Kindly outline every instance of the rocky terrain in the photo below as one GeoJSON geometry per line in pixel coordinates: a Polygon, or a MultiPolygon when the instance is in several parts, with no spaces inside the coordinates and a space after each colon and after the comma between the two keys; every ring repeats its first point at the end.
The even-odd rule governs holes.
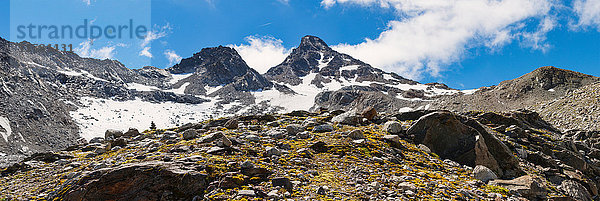
{"type": "Polygon", "coordinates": [[[540,118],[537,113],[522,110],[502,113],[473,112],[460,114],[443,111],[426,110],[393,114],[379,114],[371,109],[359,113],[339,111],[323,111],[319,113],[296,111],[287,114],[242,116],[204,121],[170,129],[147,130],[141,133],[134,129],[126,131],[106,130],[106,135],[61,151],[37,154],[2,171],[0,190],[4,199],[28,200],[33,199],[96,200],[205,200],[248,199],[290,199],[303,200],[326,199],[374,200],[407,199],[468,199],[483,200],[514,199],[591,200],[597,198],[599,150],[595,145],[599,139],[597,132],[577,132],[561,133],[540,118]]]}
{"type": "Polygon", "coordinates": [[[589,84],[600,81],[600,78],[594,76],[550,66],[539,68],[516,79],[504,81],[497,86],[483,87],[472,94],[465,95],[461,94],[450,96],[441,97],[431,103],[431,108],[441,109],[445,109],[462,112],[475,110],[494,111],[504,111],[518,109],[542,104],[548,101],[563,97],[569,92],[589,84]]]}
{"type": "Polygon", "coordinates": [[[282,63],[261,74],[247,65],[235,49],[223,46],[206,48],[166,70],[150,66],[131,70],[117,61],[82,58],[75,54],[23,42],[15,43],[0,39],[0,200],[216,200],[281,199],[304,200],[328,199],[371,200],[599,200],[598,185],[600,181],[600,137],[598,113],[600,78],[555,67],[542,67],[518,78],[475,90],[459,91],[440,83],[422,84],[376,68],[332,49],[316,36],[306,36],[282,63]]]}
{"type": "Polygon", "coordinates": [[[565,130],[592,130],[596,131],[600,130],[600,104],[600,83],[594,83],[574,90],[563,97],[549,101],[543,104],[532,107],[534,109],[540,111],[540,115],[549,122],[556,126],[558,128],[565,130]]]}

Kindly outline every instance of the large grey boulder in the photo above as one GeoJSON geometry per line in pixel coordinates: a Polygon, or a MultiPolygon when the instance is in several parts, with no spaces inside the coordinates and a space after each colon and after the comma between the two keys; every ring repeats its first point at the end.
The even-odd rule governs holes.
{"type": "Polygon", "coordinates": [[[423,144],[443,159],[449,159],[457,162],[463,165],[474,167],[477,165],[482,165],[492,170],[498,176],[502,178],[518,177],[524,173],[519,166],[518,161],[507,146],[491,134],[493,131],[475,120],[460,116],[444,111],[438,111],[426,115],[421,118],[408,129],[407,135],[412,138],[415,144],[423,144]]]}
{"type": "Polygon", "coordinates": [[[116,167],[100,169],[92,172],[86,173],[80,177],[76,177],[65,182],[60,189],[48,197],[53,199],[70,200],[191,200],[196,196],[202,196],[208,185],[208,176],[197,171],[183,168],[174,163],[154,162],[130,164],[116,167]]]}

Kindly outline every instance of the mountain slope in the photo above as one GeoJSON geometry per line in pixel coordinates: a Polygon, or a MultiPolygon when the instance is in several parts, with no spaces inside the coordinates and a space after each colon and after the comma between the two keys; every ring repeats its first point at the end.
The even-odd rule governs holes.
{"type": "Polygon", "coordinates": [[[458,93],[460,91],[436,86],[424,85],[402,77],[394,73],[388,73],[369,65],[346,54],[340,53],[332,49],[320,38],[308,35],[302,38],[300,43],[282,63],[268,70],[265,77],[274,82],[286,86],[296,93],[292,95],[281,95],[269,92],[256,94],[259,100],[269,101],[272,105],[278,105],[284,108],[305,109],[311,108],[315,111],[319,106],[331,109],[347,109],[351,108],[362,109],[368,106],[375,106],[378,111],[396,112],[403,108],[419,108],[423,102],[439,95],[458,93]],[[376,104],[371,104],[376,100],[386,100],[376,104]]]}
{"type": "Polygon", "coordinates": [[[599,80],[600,78],[593,76],[581,73],[549,66],[539,68],[518,78],[501,82],[498,86],[484,87],[469,95],[457,95],[442,97],[432,103],[431,108],[459,111],[481,110],[488,111],[503,111],[524,108],[544,103],[544,102],[565,96],[568,92],[599,80]]]}
{"type": "Polygon", "coordinates": [[[582,130],[589,130],[600,131],[600,83],[596,83],[590,84],[577,89],[558,99],[548,101],[547,103],[532,107],[532,109],[539,111],[540,115],[547,121],[551,123],[558,128],[565,130],[575,129],[582,130]]]}

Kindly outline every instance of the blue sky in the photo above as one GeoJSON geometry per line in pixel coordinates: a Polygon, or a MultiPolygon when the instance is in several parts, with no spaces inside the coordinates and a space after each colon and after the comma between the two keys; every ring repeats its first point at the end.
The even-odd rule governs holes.
{"type": "Polygon", "coordinates": [[[81,25],[84,19],[93,20],[92,24],[102,27],[125,25],[131,18],[137,26],[143,26],[151,30],[144,38],[109,39],[102,37],[92,41],[86,38],[64,39],[25,39],[34,43],[72,44],[80,55],[102,59],[107,58],[119,60],[131,69],[149,65],[165,68],[206,47],[224,45],[236,48],[249,65],[261,72],[281,62],[288,52],[298,44],[301,37],[308,34],[320,37],[335,49],[348,54],[380,68],[423,82],[443,82],[454,88],[466,89],[492,85],[508,79],[512,79],[542,66],[551,65],[600,76],[600,0],[579,0],[569,1],[547,0],[433,0],[429,1],[395,0],[248,0],[241,1],[215,0],[101,0],[67,0],[45,1],[23,0],[2,0],[0,4],[0,36],[15,41],[24,40],[17,37],[17,26],[33,24],[46,25],[81,25]]]}

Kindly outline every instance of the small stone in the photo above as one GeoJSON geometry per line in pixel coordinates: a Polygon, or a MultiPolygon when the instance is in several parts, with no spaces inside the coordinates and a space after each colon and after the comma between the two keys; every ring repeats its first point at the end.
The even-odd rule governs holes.
{"type": "Polygon", "coordinates": [[[363,110],[362,114],[361,112],[362,117],[363,117],[370,121],[372,121],[378,114],[375,108],[374,108],[370,106],[363,110]]]}
{"type": "Polygon", "coordinates": [[[239,122],[238,121],[237,119],[231,119],[227,121],[224,125],[225,128],[230,129],[237,129],[238,127],[239,122]]]}
{"type": "Polygon", "coordinates": [[[281,177],[277,177],[272,179],[272,183],[273,187],[281,187],[285,188],[288,192],[292,192],[293,188],[292,188],[293,186],[289,179],[287,178],[281,177]]]}
{"type": "Polygon", "coordinates": [[[126,137],[134,137],[140,135],[139,131],[137,130],[139,129],[133,128],[129,128],[128,131],[123,134],[126,137]]]}
{"type": "Polygon", "coordinates": [[[432,153],[430,149],[426,146],[424,144],[420,144],[416,146],[424,152],[430,154],[432,153]]]}
{"type": "Polygon", "coordinates": [[[254,165],[251,161],[247,160],[241,164],[240,167],[240,168],[245,169],[255,168],[254,167],[254,165]]]}
{"type": "Polygon", "coordinates": [[[273,190],[271,191],[266,195],[271,198],[276,198],[280,197],[278,193],[278,190],[273,190]]]}
{"type": "Polygon", "coordinates": [[[334,127],[331,125],[327,124],[324,124],[317,126],[313,128],[313,132],[319,133],[328,132],[334,131],[334,127]]]}
{"type": "Polygon", "coordinates": [[[286,137],[285,131],[274,129],[270,130],[266,133],[266,134],[272,138],[275,139],[282,139],[286,137]]]}
{"type": "Polygon", "coordinates": [[[383,135],[383,139],[390,142],[396,143],[400,143],[400,140],[399,136],[395,135],[385,135],[384,137],[383,135]]]}
{"type": "Polygon", "coordinates": [[[349,111],[336,116],[331,119],[332,122],[337,123],[355,126],[358,126],[360,123],[360,117],[356,115],[354,111],[349,111]]]}
{"type": "Polygon", "coordinates": [[[364,135],[362,131],[362,130],[357,129],[352,131],[348,134],[348,138],[349,137],[352,139],[356,140],[360,139],[364,139],[364,135]]]}
{"type": "Polygon", "coordinates": [[[245,196],[252,197],[256,197],[256,194],[254,190],[239,190],[238,193],[239,196],[245,196]]]}
{"type": "Polygon", "coordinates": [[[221,138],[224,137],[223,133],[221,132],[215,132],[217,133],[212,133],[205,136],[200,139],[200,143],[209,143],[221,138]]]}
{"type": "Polygon", "coordinates": [[[310,132],[306,131],[302,132],[301,132],[296,135],[299,139],[307,139],[311,137],[310,132]]]}
{"type": "Polygon", "coordinates": [[[224,135],[221,139],[220,145],[223,147],[231,147],[233,143],[232,142],[232,141],[225,136],[224,135]]]}
{"type": "Polygon", "coordinates": [[[190,130],[187,130],[183,132],[183,136],[182,136],[184,140],[190,140],[196,138],[198,135],[197,131],[193,129],[188,129],[190,130]]]}
{"type": "Polygon", "coordinates": [[[89,142],[90,144],[97,143],[103,143],[105,141],[104,138],[100,137],[96,137],[92,138],[89,142]]]}
{"type": "Polygon", "coordinates": [[[322,186],[317,189],[317,194],[322,195],[326,195],[328,190],[329,190],[329,187],[327,186],[322,186]]]}
{"type": "Polygon", "coordinates": [[[274,147],[268,147],[264,150],[266,150],[266,156],[270,157],[276,155],[274,156],[278,156],[282,154],[282,152],[278,149],[274,147]]]}
{"type": "Polygon", "coordinates": [[[477,165],[473,170],[474,178],[482,181],[486,183],[491,180],[494,180],[498,178],[496,174],[493,171],[486,167],[481,165],[477,165]]]}
{"type": "Polygon", "coordinates": [[[329,146],[324,142],[320,141],[310,146],[309,148],[319,153],[324,153],[329,151],[329,146]]]}
{"type": "Polygon", "coordinates": [[[291,124],[287,126],[286,125],[286,129],[289,135],[297,135],[299,133],[304,131],[305,129],[304,127],[298,124],[291,124]]]}
{"type": "Polygon", "coordinates": [[[248,141],[256,142],[260,141],[260,138],[258,136],[250,134],[250,135],[245,136],[245,139],[250,140],[248,141]]]}
{"type": "Polygon", "coordinates": [[[115,139],[123,136],[123,132],[122,131],[113,129],[110,129],[105,132],[105,139],[107,140],[111,139],[115,139]]]}
{"type": "Polygon", "coordinates": [[[260,131],[262,129],[260,125],[251,125],[247,127],[249,128],[247,129],[254,131],[260,131]]]}
{"type": "Polygon", "coordinates": [[[390,134],[400,134],[402,131],[402,126],[399,122],[395,121],[389,121],[385,123],[383,127],[383,130],[390,134]]]}

